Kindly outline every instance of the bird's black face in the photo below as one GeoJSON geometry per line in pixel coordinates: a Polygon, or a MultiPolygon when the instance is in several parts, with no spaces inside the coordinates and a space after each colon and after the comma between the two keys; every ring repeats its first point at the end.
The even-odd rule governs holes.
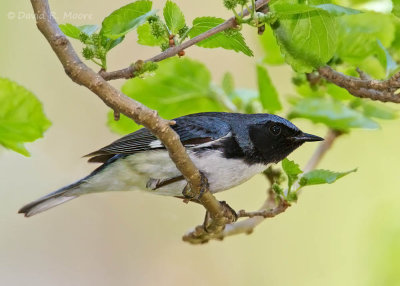
{"type": "Polygon", "coordinates": [[[250,138],[255,148],[255,156],[259,158],[264,163],[276,163],[287,157],[288,155],[305,142],[324,140],[317,136],[305,133],[291,125],[287,125],[280,122],[269,121],[265,123],[252,125],[249,130],[250,138]]]}

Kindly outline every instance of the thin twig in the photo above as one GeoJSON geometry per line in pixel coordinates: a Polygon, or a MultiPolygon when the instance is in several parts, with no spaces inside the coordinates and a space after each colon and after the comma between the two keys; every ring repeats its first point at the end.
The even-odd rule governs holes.
{"type": "MultiPolygon", "coordinates": [[[[331,82],[349,91],[349,93],[357,97],[363,98],[367,98],[378,101],[400,103],[400,97],[397,90],[400,88],[400,71],[387,80],[375,80],[368,77],[365,73],[358,69],[357,70],[360,76],[360,78],[345,75],[332,69],[331,67],[326,66],[318,69],[319,75],[310,74],[307,76],[312,77],[312,83],[322,77],[331,82]]],[[[223,23],[177,46],[172,47],[161,53],[153,57],[146,60],[145,62],[158,62],[176,55],[185,49],[211,36],[223,31],[237,26],[236,17],[232,17],[223,23]]],[[[135,65],[131,65],[128,67],[120,70],[109,72],[102,70],[98,73],[106,80],[111,80],[124,78],[126,79],[134,77],[135,69],[135,65]]],[[[268,4],[269,0],[259,0],[255,2],[256,9],[259,9],[268,4]]],[[[246,16],[249,15],[249,10],[245,9],[242,16],[246,16]]]]}
{"type": "MultiPolygon", "coordinates": [[[[198,43],[199,42],[227,29],[235,28],[237,26],[236,17],[232,17],[219,25],[189,40],[184,42],[180,45],[172,47],[161,53],[146,60],[145,62],[158,62],[176,55],[181,51],[185,49],[198,43]]],[[[112,80],[124,78],[126,79],[134,77],[135,67],[132,65],[127,68],[115,71],[109,72],[102,70],[98,73],[106,80],[112,80]]],[[[256,10],[267,4],[271,0],[259,0],[255,2],[256,10]]],[[[243,17],[249,15],[249,12],[246,8],[241,16],[243,17]]]]}
{"type": "Polygon", "coordinates": [[[367,77],[367,75],[360,70],[357,70],[361,78],[345,75],[344,74],[334,70],[330,66],[326,66],[318,69],[319,74],[324,78],[329,81],[349,91],[353,95],[357,97],[364,98],[368,98],[374,100],[385,102],[389,102],[400,103],[400,97],[397,91],[400,87],[400,71],[387,80],[374,80],[367,77]]]}
{"type": "Polygon", "coordinates": [[[283,200],[281,200],[279,204],[275,207],[267,210],[267,209],[260,210],[258,211],[248,212],[244,210],[240,210],[238,213],[239,218],[243,217],[247,217],[251,218],[259,216],[260,217],[267,218],[271,218],[285,211],[290,205],[287,201],[283,200]]]}
{"type": "Polygon", "coordinates": [[[366,73],[359,68],[357,66],[356,70],[359,75],[359,77],[363,80],[371,80],[372,78],[366,73]]]}

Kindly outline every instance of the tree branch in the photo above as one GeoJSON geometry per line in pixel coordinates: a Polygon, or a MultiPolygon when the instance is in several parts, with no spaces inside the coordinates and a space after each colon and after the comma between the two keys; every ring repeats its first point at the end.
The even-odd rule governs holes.
{"type": "Polygon", "coordinates": [[[337,85],[347,90],[353,95],[357,97],[364,98],[368,98],[374,100],[385,102],[389,102],[400,103],[400,97],[398,91],[400,87],[400,71],[387,80],[375,80],[371,79],[363,72],[359,70],[360,78],[349,76],[334,70],[330,66],[326,66],[318,69],[319,74],[324,78],[332,83],[337,85]]]}
{"type": "MultiPolygon", "coordinates": [[[[237,26],[236,17],[232,17],[223,23],[193,38],[184,42],[180,45],[172,47],[161,53],[153,57],[146,60],[145,62],[158,62],[176,55],[181,51],[187,48],[196,44],[201,41],[227,29],[233,28],[237,26]]],[[[109,72],[102,70],[99,73],[106,81],[124,78],[126,79],[134,77],[135,67],[136,66],[132,65],[127,68],[115,71],[109,72]]],[[[256,9],[260,8],[267,4],[271,0],[259,0],[255,2],[256,9]]],[[[249,12],[246,8],[243,12],[242,17],[249,15],[249,12]]]]}
{"type": "Polygon", "coordinates": [[[117,113],[122,113],[150,130],[156,136],[160,139],[167,149],[171,158],[190,185],[193,194],[198,194],[203,193],[198,200],[207,210],[213,219],[213,223],[209,230],[221,231],[219,230],[224,227],[225,223],[230,221],[229,217],[225,218],[226,211],[219,202],[208,190],[208,186],[206,180],[200,173],[187,154],[185,148],[181,143],[179,137],[170,126],[173,122],[165,120],[159,117],[156,111],[150,109],[138,102],[133,100],[112,86],[101,76],[95,72],[82,62],[76,53],[69,41],[59,28],[57,23],[51,14],[49,5],[47,0],[30,0],[35,13],[37,21],[37,26],[49,43],[63,66],[68,76],[75,82],[86,87],[98,96],[103,102],[117,113]]]}
{"type": "MultiPolygon", "coordinates": [[[[31,0],[32,5],[36,16],[38,28],[46,38],[62,64],[68,76],[75,82],[86,87],[98,96],[108,106],[117,114],[122,113],[150,130],[166,147],[171,158],[190,185],[193,194],[203,194],[197,199],[206,209],[211,221],[208,225],[197,226],[195,230],[185,235],[183,239],[191,243],[204,243],[211,239],[221,239],[227,236],[240,233],[249,233],[266,218],[275,216],[285,211],[291,204],[281,199],[276,199],[271,188],[269,190],[270,195],[258,212],[239,211],[239,217],[250,217],[244,221],[232,223],[235,219],[232,215],[232,211],[226,204],[222,204],[209,192],[206,178],[202,175],[190,159],[178,136],[170,126],[175,123],[160,118],[156,111],[150,109],[138,102],[133,100],[109,84],[107,80],[133,77],[135,71],[133,66],[117,71],[96,73],[81,61],[69,41],[59,28],[57,23],[51,15],[48,0],[31,0]]],[[[349,91],[364,85],[370,89],[387,87],[387,83],[383,82],[349,77],[336,72],[326,67],[319,70],[321,76],[340,86],[346,87],[349,91]]],[[[233,17],[216,27],[202,34],[147,60],[148,61],[157,62],[175,55],[181,51],[217,33],[236,26],[236,19],[233,17]]],[[[334,140],[339,134],[331,131],[326,140],[320,146],[305,168],[305,172],[313,169],[332,144],[334,140]]],[[[257,9],[267,4],[270,0],[257,0],[255,5],[257,9]]],[[[400,74],[387,81],[399,86],[400,74]]],[[[243,16],[248,15],[249,11],[245,10],[243,16]]]]}
{"type": "MultiPolygon", "coordinates": [[[[360,78],[345,75],[332,69],[331,67],[326,66],[318,69],[319,75],[334,84],[346,89],[354,96],[362,98],[367,98],[378,101],[400,103],[400,97],[397,91],[400,87],[400,72],[396,74],[389,79],[384,81],[371,79],[363,72],[358,69],[357,70],[360,75],[360,78]]],[[[181,45],[172,47],[161,53],[149,59],[145,60],[145,62],[158,62],[176,55],[185,49],[196,44],[201,41],[225,30],[233,28],[237,26],[236,18],[232,17],[221,24],[181,44],[181,45]]],[[[137,67],[133,64],[128,67],[120,70],[109,72],[102,70],[99,73],[106,81],[124,78],[126,79],[133,78],[137,67]]],[[[271,0],[259,0],[255,2],[256,10],[258,10],[267,4],[271,0]]],[[[249,10],[245,9],[242,16],[246,16],[249,15],[249,10]]],[[[318,75],[313,77],[318,80],[318,75]]],[[[312,74],[308,74],[308,76],[312,76],[312,74]]]]}
{"type": "MultiPolygon", "coordinates": [[[[243,210],[238,212],[238,217],[250,217],[242,221],[229,224],[226,225],[224,230],[219,233],[215,232],[211,233],[207,232],[203,225],[197,226],[194,230],[189,232],[183,236],[183,240],[193,244],[200,244],[205,243],[212,239],[221,240],[228,236],[244,233],[249,234],[253,232],[254,228],[266,219],[274,217],[286,211],[290,204],[286,201],[280,198],[276,198],[275,194],[271,187],[274,182],[272,177],[267,176],[271,185],[267,191],[269,195],[268,197],[258,211],[252,212],[247,212],[243,210]]],[[[330,130],[324,140],[315,151],[304,169],[305,173],[314,169],[333,144],[336,139],[342,133],[332,130],[330,130]]]]}

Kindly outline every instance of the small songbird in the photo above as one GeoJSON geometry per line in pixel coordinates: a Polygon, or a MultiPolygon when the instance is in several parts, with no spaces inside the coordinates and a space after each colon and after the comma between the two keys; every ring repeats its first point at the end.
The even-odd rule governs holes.
{"type": "MultiPolygon", "coordinates": [[[[229,189],[242,183],[266,169],[269,164],[281,161],[305,142],[324,140],[320,137],[302,132],[291,122],[278,116],[269,114],[248,114],[213,112],[186,115],[173,120],[177,123],[171,126],[177,132],[191,159],[196,166],[208,180],[210,192],[214,193],[229,189]]],[[[18,213],[23,213],[28,217],[44,211],[85,194],[110,191],[144,190],[155,194],[168,196],[183,197],[183,191],[186,187],[187,183],[170,158],[166,149],[160,141],[145,127],[137,131],[123,137],[107,146],[87,155],[89,162],[104,163],[86,177],[28,204],[20,209],[18,213]]]]}

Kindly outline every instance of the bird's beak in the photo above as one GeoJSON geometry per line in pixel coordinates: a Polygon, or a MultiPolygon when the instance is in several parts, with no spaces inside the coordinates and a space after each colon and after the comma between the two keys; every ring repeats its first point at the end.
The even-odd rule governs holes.
{"type": "Polygon", "coordinates": [[[290,138],[293,140],[299,142],[308,142],[319,141],[323,141],[324,139],[318,136],[306,133],[303,133],[298,135],[290,138]]]}

